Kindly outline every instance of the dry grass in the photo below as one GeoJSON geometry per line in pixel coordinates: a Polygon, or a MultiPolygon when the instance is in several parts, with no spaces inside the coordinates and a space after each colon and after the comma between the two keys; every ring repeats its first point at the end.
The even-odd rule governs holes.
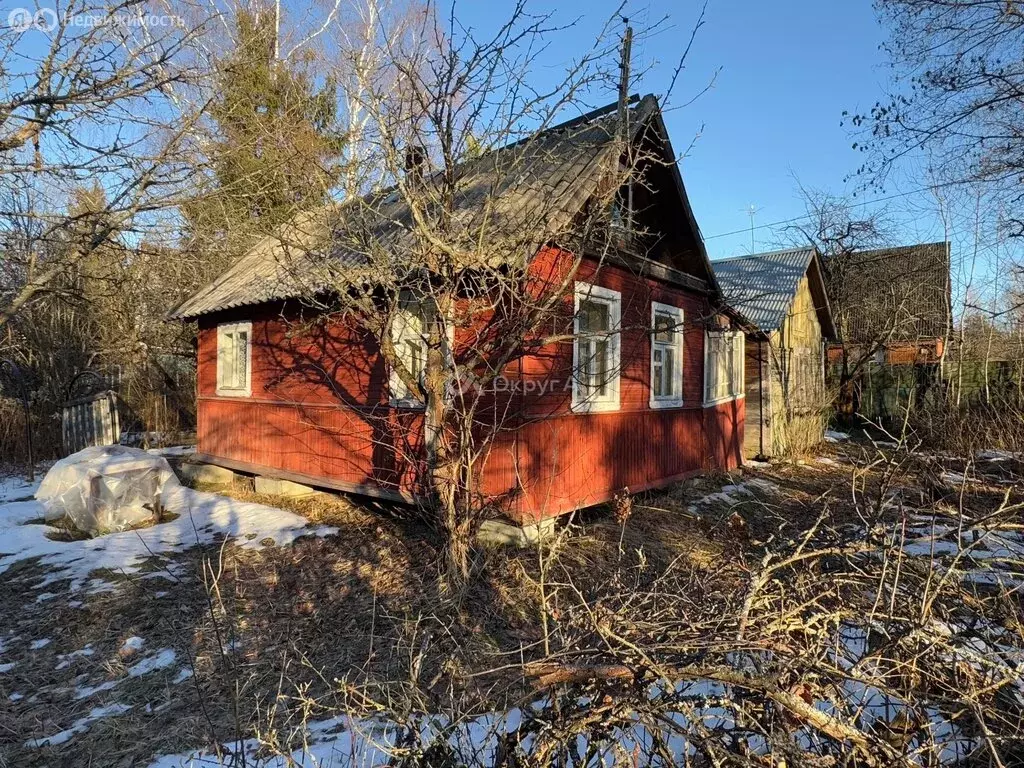
{"type": "MultiPolygon", "coordinates": [[[[0,577],[0,614],[12,618],[4,661],[16,660],[16,668],[0,678],[0,752],[11,765],[134,765],[160,753],[175,752],[249,732],[281,694],[329,701],[343,691],[370,692],[390,707],[440,711],[457,699],[461,708],[500,709],[527,694],[520,672],[492,672],[541,655],[545,619],[550,630],[580,597],[596,609],[616,611],[623,592],[672,590],[680,624],[706,625],[735,608],[752,565],[772,542],[796,536],[814,523],[822,498],[831,499],[831,526],[851,525],[859,519],[849,495],[854,469],[844,456],[861,448],[834,449],[831,464],[778,465],[752,474],[777,484],[778,493],[756,492],[733,503],[703,503],[703,497],[743,478],[702,478],[633,500],[629,515],[618,523],[610,509],[591,510],[561,527],[554,541],[540,548],[479,550],[470,587],[460,596],[438,590],[438,553],[432,531],[398,511],[323,493],[298,499],[260,495],[243,485],[228,491],[235,498],[286,508],[316,523],[338,526],[344,535],[301,539],[291,546],[242,549],[229,544],[190,549],[178,556],[153,561],[147,572],[133,577],[106,574],[119,591],[82,596],[68,595],[60,582],[45,588],[56,596],[39,603],[35,586],[46,574],[32,563],[19,564],[0,577]],[[96,707],[115,702],[132,706],[128,714],[99,720],[64,745],[32,749],[21,746],[26,739],[56,733],[96,707]],[[143,656],[162,648],[175,649],[176,665],[136,678],[123,676],[134,661],[118,653],[130,634],[147,638],[143,656]],[[76,700],[74,689],[118,681],[115,687],[76,700]],[[57,671],[58,656],[91,646],[94,655],[72,657],[67,667],[57,671]],[[46,648],[30,650],[31,638],[52,637],[46,648]],[[195,671],[189,681],[172,682],[182,667],[195,671]]],[[[993,502],[979,487],[975,498],[979,507],[993,502]]],[[[860,482],[864,488],[878,484],[878,478],[869,472],[860,482]]]]}

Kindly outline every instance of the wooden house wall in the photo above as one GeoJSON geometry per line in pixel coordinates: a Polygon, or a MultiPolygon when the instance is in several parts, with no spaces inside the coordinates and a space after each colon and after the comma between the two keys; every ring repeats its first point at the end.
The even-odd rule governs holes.
{"type": "Polygon", "coordinates": [[[824,379],[822,330],[808,278],[806,274],[801,280],[790,308],[779,330],[772,335],[773,437],[772,450],[777,456],[792,451],[801,452],[821,441],[824,430],[824,379]]]}
{"type": "Polygon", "coordinates": [[[760,351],[756,336],[747,336],[746,421],[744,449],[745,456],[753,457],[761,451],[761,430],[763,429],[764,453],[770,456],[784,455],[791,450],[801,451],[820,442],[825,426],[823,415],[825,402],[822,331],[807,275],[801,279],[789,309],[778,330],[772,332],[763,346],[764,359],[761,383],[757,380],[757,359],[760,351]]]}
{"type": "MultiPolygon", "coordinates": [[[[508,392],[493,394],[499,411],[513,414],[498,431],[480,473],[481,492],[519,519],[528,520],[565,512],[607,500],[624,487],[637,491],[662,485],[710,468],[728,469],[740,465],[744,399],[703,408],[704,322],[710,311],[706,297],[632,274],[623,268],[584,262],[576,278],[622,292],[620,408],[615,412],[571,413],[572,342],[553,344],[510,365],[504,373],[508,392]],[[654,410],[650,409],[650,304],[652,300],[684,308],[683,407],[654,410]]],[[[198,368],[198,437],[200,454],[228,466],[355,491],[410,497],[416,493],[416,463],[421,455],[422,413],[388,405],[386,367],[371,337],[335,319],[301,318],[298,310],[270,305],[205,317],[200,324],[198,368]],[[253,321],[251,397],[223,397],[216,394],[216,324],[244,319],[253,321]]],[[[535,264],[542,281],[556,278],[566,266],[565,255],[550,251],[535,264]]],[[[563,321],[573,315],[571,291],[560,312],[563,321]]]]}
{"type": "Polygon", "coordinates": [[[745,346],[745,407],[744,456],[748,458],[771,454],[772,446],[771,398],[772,394],[771,379],[771,351],[768,340],[761,334],[747,334],[745,346]]]}

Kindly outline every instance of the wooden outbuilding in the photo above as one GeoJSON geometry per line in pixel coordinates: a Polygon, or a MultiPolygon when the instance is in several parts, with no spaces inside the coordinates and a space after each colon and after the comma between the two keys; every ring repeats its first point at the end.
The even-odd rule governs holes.
{"type": "Polygon", "coordinates": [[[826,291],[820,256],[815,248],[799,248],[724,259],[712,263],[726,303],[747,321],[745,388],[745,456],[765,458],[803,452],[821,441],[831,404],[825,390],[825,344],[837,337],[826,291]]]}
{"type": "Polygon", "coordinates": [[[942,380],[942,368],[952,330],[951,291],[951,243],[942,241],[830,255],[826,268],[827,286],[841,340],[828,345],[829,372],[839,394],[838,412],[855,423],[880,422],[889,427],[897,427],[911,401],[922,402],[932,395],[942,380]]]}

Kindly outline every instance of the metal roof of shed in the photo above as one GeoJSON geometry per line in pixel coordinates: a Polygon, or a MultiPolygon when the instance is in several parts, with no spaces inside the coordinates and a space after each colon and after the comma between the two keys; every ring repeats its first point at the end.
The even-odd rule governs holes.
{"type": "MultiPolygon", "coordinates": [[[[725,302],[760,330],[768,334],[779,329],[797,292],[801,280],[811,267],[817,253],[815,247],[804,247],[722,259],[711,262],[725,302]]],[[[815,302],[822,304],[819,311],[823,334],[831,338],[835,333],[822,281],[815,302]]]]}

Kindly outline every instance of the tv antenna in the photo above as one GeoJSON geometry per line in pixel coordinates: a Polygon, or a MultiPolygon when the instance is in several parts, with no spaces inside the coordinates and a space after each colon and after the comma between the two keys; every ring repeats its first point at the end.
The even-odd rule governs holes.
{"type": "Polygon", "coordinates": [[[752,256],[755,252],[754,231],[755,228],[754,223],[755,215],[762,209],[756,207],[752,202],[747,209],[741,209],[750,217],[750,252],[752,256]]]}

